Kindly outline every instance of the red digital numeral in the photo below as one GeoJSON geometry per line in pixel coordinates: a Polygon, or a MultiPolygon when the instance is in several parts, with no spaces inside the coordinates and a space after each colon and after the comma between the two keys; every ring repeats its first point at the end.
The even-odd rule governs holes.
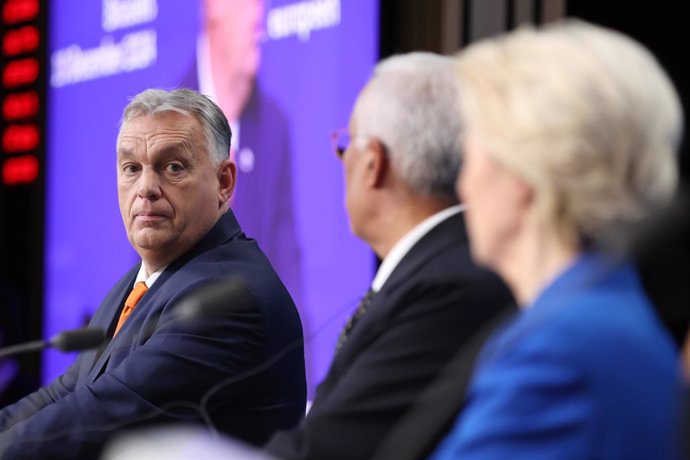
{"type": "Polygon", "coordinates": [[[2,48],[3,52],[6,56],[15,56],[24,53],[34,52],[38,48],[40,41],[40,35],[37,27],[32,25],[30,26],[26,26],[7,32],[3,38],[2,48]]]}
{"type": "Polygon", "coordinates": [[[38,176],[39,172],[39,162],[37,157],[33,155],[26,155],[28,156],[14,157],[6,159],[2,166],[2,180],[4,184],[9,186],[22,184],[26,184],[34,182],[38,176]]]}
{"type": "Polygon", "coordinates": [[[36,81],[39,73],[39,64],[37,58],[27,58],[9,62],[3,70],[2,78],[3,86],[6,88],[13,88],[36,81]]]}
{"type": "Polygon", "coordinates": [[[39,0],[7,0],[2,11],[4,24],[9,25],[27,21],[34,19],[38,15],[39,9],[39,0]]]}
{"type": "Polygon", "coordinates": [[[37,126],[33,124],[28,124],[24,125],[12,125],[6,128],[2,137],[2,148],[5,153],[13,153],[30,151],[38,147],[40,137],[37,126]]]}
{"type": "Polygon", "coordinates": [[[9,94],[4,98],[2,105],[2,115],[4,120],[10,121],[23,119],[33,117],[37,115],[39,110],[39,99],[38,94],[35,90],[25,91],[25,92],[9,94]]]}

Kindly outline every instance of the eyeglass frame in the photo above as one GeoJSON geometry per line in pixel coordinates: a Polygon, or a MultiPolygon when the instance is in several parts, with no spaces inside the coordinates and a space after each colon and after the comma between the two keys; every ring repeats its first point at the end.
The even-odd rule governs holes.
{"type": "Polygon", "coordinates": [[[351,140],[348,128],[339,128],[331,132],[331,143],[332,149],[338,159],[342,160],[345,153],[349,147],[351,140]],[[342,138],[346,138],[346,145],[342,146],[338,141],[342,138]]]}
{"type": "MultiPolygon", "coordinates": [[[[335,154],[338,159],[342,160],[345,153],[349,148],[353,140],[352,136],[350,136],[348,128],[340,128],[331,132],[331,138],[332,148],[335,154]],[[346,144],[344,147],[340,145],[338,141],[341,137],[345,137],[347,139],[346,144]]],[[[372,137],[368,135],[355,135],[354,139],[371,139],[372,137]]]]}

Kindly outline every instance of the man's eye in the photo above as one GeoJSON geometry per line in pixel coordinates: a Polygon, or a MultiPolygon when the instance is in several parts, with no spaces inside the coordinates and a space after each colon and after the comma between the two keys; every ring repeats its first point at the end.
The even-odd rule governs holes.
{"type": "Polygon", "coordinates": [[[170,163],[165,166],[165,170],[170,173],[178,173],[184,170],[184,168],[181,164],[177,163],[170,163]]]}
{"type": "Polygon", "coordinates": [[[139,171],[139,167],[133,164],[126,164],[122,166],[122,171],[126,174],[133,174],[139,171]]]}

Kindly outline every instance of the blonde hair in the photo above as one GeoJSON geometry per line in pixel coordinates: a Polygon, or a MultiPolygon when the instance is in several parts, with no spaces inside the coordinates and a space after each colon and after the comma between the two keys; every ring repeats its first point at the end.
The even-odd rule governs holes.
{"type": "Polygon", "coordinates": [[[579,21],[569,20],[537,30],[529,27],[470,46],[457,56],[456,71],[462,95],[460,107],[466,129],[479,137],[493,157],[528,183],[534,189],[538,208],[546,222],[554,227],[564,241],[582,246],[594,241],[609,240],[624,241],[632,232],[633,224],[647,216],[651,210],[669,199],[677,184],[677,150],[682,133],[682,111],[677,94],[670,80],[650,53],[639,44],[620,33],[579,21]]]}

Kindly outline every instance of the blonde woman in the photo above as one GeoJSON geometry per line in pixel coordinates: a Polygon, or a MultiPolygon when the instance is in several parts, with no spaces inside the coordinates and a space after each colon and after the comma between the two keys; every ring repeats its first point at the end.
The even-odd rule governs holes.
{"type": "Polygon", "coordinates": [[[469,387],[465,410],[432,458],[437,459],[674,459],[676,421],[673,414],[680,397],[677,350],[658,320],[633,267],[618,256],[638,223],[654,208],[666,202],[675,190],[677,175],[675,154],[682,131],[682,115],[676,91],[652,55],[637,43],[619,33],[580,22],[565,22],[538,30],[527,28],[468,47],[457,59],[457,79],[462,95],[460,107],[467,130],[464,135],[465,158],[457,189],[468,208],[466,216],[474,259],[498,272],[509,285],[522,310],[515,320],[496,333],[483,349],[469,387]]]}

